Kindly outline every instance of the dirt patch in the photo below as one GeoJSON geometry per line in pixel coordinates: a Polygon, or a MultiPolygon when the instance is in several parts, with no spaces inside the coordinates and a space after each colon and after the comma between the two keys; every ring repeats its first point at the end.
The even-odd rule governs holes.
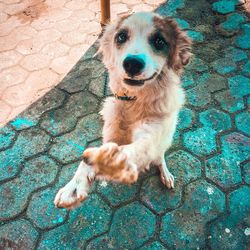
{"type": "Polygon", "coordinates": [[[23,23],[30,23],[39,18],[42,14],[47,13],[48,9],[48,6],[45,0],[27,0],[26,3],[27,3],[25,9],[15,14],[21,21],[23,23]]]}

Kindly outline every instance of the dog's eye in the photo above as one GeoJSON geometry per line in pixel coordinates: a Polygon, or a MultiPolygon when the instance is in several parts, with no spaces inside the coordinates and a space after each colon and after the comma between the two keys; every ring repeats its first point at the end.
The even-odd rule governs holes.
{"type": "Polygon", "coordinates": [[[160,51],[161,50],[165,49],[167,45],[166,41],[164,39],[160,34],[157,34],[153,37],[152,37],[151,41],[155,49],[160,51]]]}
{"type": "Polygon", "coordinates": [[[115,39],[118,44],[122,44],[126,42],[128,38],[128,32],[125,30],[120,31],[118,34],[117,34],[115,39]]]}

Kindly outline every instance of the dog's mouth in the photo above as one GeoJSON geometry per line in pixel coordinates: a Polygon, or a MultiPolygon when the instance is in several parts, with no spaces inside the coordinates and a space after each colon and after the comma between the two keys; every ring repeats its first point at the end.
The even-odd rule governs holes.
{"type": "Polygon", "coordinates": [[[152,76],[146,79],[138,80],[133,79],[129,78],[125,78],[124,81],[126,84],[133,86],[142,86],[145,82],[153,79],[157,74],[156,71],[152,76]]]}

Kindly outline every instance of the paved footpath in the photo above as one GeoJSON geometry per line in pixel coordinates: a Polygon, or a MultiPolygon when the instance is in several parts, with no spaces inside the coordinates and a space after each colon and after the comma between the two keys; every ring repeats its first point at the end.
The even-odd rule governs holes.
{"type": "Polygon", "coordinates": [[[200,0],[170,0],[156,10],[163,15],[176,17],[183,29],[187,29],[194,42],[194,59],[187,69],[183,79],[183,85],[186,90],[187,98],[186,105],[180,114],[178,127],[172,148],[166,155],[167,164],[176,178],[176,188],[170,192],[161,184],[158,170],[153,168],[147,173],[143,174],[135,185],[128,186],[108,183],[97,183],[93,186],[90,197],[77,209],[70,212],[64,209],[56,209],[53,204],[53,199],[58,189],[70,179],[77,167],[81,153],[88,145],[99,145],[101,140],[101,123],[98,113],[104,96],[109,94],[106,84],[108,80],[107,73],[99,58],[92,59],[97,47],[93,45],[60,84],[22,113],[14,120],[0,130],[0,249],[148,249],[249,249],[250,245],[250,132],[249,128],[250,120],[250,30],[249,15],[239,0],[210,1],[200,0]]]}

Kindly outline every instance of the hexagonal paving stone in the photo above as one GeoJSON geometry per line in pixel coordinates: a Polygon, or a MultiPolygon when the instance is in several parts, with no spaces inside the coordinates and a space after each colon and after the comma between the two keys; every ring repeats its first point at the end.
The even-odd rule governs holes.
{"type": "Polygon", "coordinates": [[[52,160],[45,156],[40,156],[29,161],[25,163],[24,168],[21,173],[19,177],[0,186],[1,199],[0,208],[0,217],[2,220],[10,218],[22,212],[27,205],[28,198],[31,192],[39,188],[47,185],[52,182],[55,178],[58,170],[58,166],[52,160]]]}
{"type": "Polygon", "coordinates": [[[197,86],[196,86],[191,89],[189,89],[186,91],[187,99],[188,104],[190,104],[197,107],[201,107],[206,106],[209,102],[210,104],[211,99],[211,95],[210,94],[207,90],[207,86],[205,84],[201,84],[197,86]]]}
{"type": "Polygon", "coordinates": [[[109,234],[108,233],[109,239],[115,249],[128,248],[137,248],[147,241],[154,233],[156,221],[155,216],[146,208],[142,204],[135,202],[120,208],[116,211],[114,216],[112,222],[109,234]]]}
{"type": "Polygon", "coordinates": [[[229,115],[223,112],[213,108],[205,111],[199,114],[199,118],[204,127],[210,127],[215,130],[219,132],[231,128],[231,120],[229,115]]]}
{"type": "Polygon", "coordinates": [[[233,13],[227,17],[227,20],[219,25],[219,29],[222,34],[226,36],[231,36],[237,33],[240,28],[241,23],[244,23],[246,19],[247,18],[243,15],[238,13],[233,13]]]}
{"type": "Polygon", "coordinates": [[[227,111],[233,113],[239,110],[244,109],[244,102],[242,97],[240,96],[235,96],[228,90],[226,90],[215,94],[214,96],[216,100],[220,103],[222,109],[227,111]]]}
{"type": "Polygon", "coordinates": [[[239,96],[241,97],[250,94],[250,79],[241,75],[238,75],[228,78],[228,82],[230,90],[233,96],[239,96]]]}
{"type": "Polygon", "coordinates": [[[230,214],[224,216],[220,219],[213,222],[210,228],[210,232],[209,243],[212,249],[247,249],[247,247],[250,243],[249,237],[246,232],[249,228],[250,198],[250,187],[244,186],[230,194],[229,198],[230,214]]]}
{"type": "Polygon", "coordinates": [[[207,177],[214,181],[217,184],[224,188],[229,188],[237,184],[241,183],[242,180],[240,167],[240,163],[248,159],[249,155],[250,147],[250,139],[247,137],[237,133],[232,133],[221,137],[222,147],[221,148],[222,153],[208,160],[206,164],[206,173],[207,177]]]}
{"type": "Polygon", "coordinates": [[[0,249],[18,249],[22,250],[31,249],[35,249],[35,245],[38,238],[38,234],[37,232],[27,220],[22,219],[15,221],[4,225],[4,226],[0,227],[0,249]]]}
{"type": "Polygon", "coordinates": [[[209,74],[207,78],[206,80],[205,78],[207,88],[208,88],[210,92],[212,92],[220,90],[227,88],[227,79],[224,77],[217,74],[209,74]]]}
{"type": "Polygon", "coordinates": [[[71,212],[67,223],[63,225],[44,233],[40,243],[38,249],[77,249],[82,248],[85,244],[87,240],[104,232],[108,230],[111,217],[111,210],[103,201],[97,194],[92,194],[82,205],[82,206],[76,209],[71,212]]]}
{"type": "Polygon", "coordinates": [[[203,127],[197,129],[193,131],[186,132],[183,136],[184,144],[185,147],[190,150],[194,153],[198,155],[208,155],[215,151],[216,149],[216,143],[215,139],[216,131],[211,128],[207,127],[203,127]]]}
{"type": "Polygon", "coordinates": [[[44,132],[38,129],[32,128],[21,132],[17,138],[13,147],[7,150],[0,153],[1,164],[0,167],[0,180],[4,180],[13,177],[18,171],[22,162],[25,158],[45,151],[49,143],[50,137],[44,132]]]}
{"type": "Polygon", "coordinates": [[[224,188],[230,188],[242,182],[240,167],[238,163],[234,162],[227,158],[227,154],[222,153],[208,160],[206,164],[206,175],[209,179],[213,180],[216,184],[224,188]]]}
{"type": "Polygon", "coordinates": [[[101,123],[100,118],[97,114],[92,114],[82,118],[78,123],[75,129],[70,133],[68,133],[55,139],[55,144],[50,148],[49,154],[51,155],[63,163],[67,163],[80,158],[86,146],[87,142],[101,137],[101,123]]]}
{"type": "Polygon", "coordinates": [[[236,125],[237,129],[245,133],[250,136],[250,130],[249,126],[250,122],[250,111],[246,111],[236,115],[235,119],[236,121],[236,125]]]}
{"type": "Polygon", "coordinates": [[[37,125],[38,122],[42,114],[48,111],[49,110],[59,107],[63,102],[65,98],[63,91],[57,89],[53,89],[50,91],[44,96],[33,104],[26,110],[19,115],[10,123],[16,128],[14,129],[20,130],[37,125]]]}
{"type": "Polygon", "coordinates": [[[105,89],[104,89],[105,87],[106,77],[107,76],[103,75],[100,77],[90,79],[89,87],[88,90],[92,93],[98,96],[99,97],[104,97],[105,93],[105,89]]]}
{"type": "Polygon", "coordinates": [[[229,58],[221,58],[215,61],[211,63],[213,64],[211,64],[214,70],[218,73],[223,75],[226,74],[231,73],[235,71],[236,71],[237,67],[237,66],[234,61],[230,60],[227,59],[229,58]]]}
{"type": "Polygon", "coordinates": [[[136,194],[139,187],[138,183],[136,183],[132,185],[126,185],[117,183],[105,182],[99,182],[99,183],[97,186],[97,190],[102,194],[109,200],[111,204],[115,206],[119,205],[123,202],[126,202],[134,198],[136,194]]]}
{"type": "Polygon", "coordinates": [[[0,128],[0,150],[6,149],[6,148],[10,146],[10,144],[14,141],[15,133],[10,127],[6,126],[2,128],[0,128]]]}
{"type": "Polygon", "coordinates": [[[183,129],[187,128],[191,126],[194,119],[194,112],[192,110],[185,107],[180,111],[180,113],[179,114],[177,128],[179,129],[183,129]]]}
{"type": "Polygon", "coordinates": [[[165,215],[162,220],[162,229],[160,233],[160,237],[162,241],[168,245],[172,249],[190,249],[205,248],[205,227],[206,223],[214,219],[222,213],[225,209],[225,199],[224,195],[220,190],[203,180],[198,180],[188,185],[185,191],[185,197],[184,204],[179,208],[165,215]]]}
{"type": "Polygon", "coordinates": [[[32,197],[29,204],[27,211],[27,215],[33,222],[36,226],[42,229],[46,229],[54,227],[59,225],[66,221],[67,209],[60,209],[56,208],[53,201],[58,190],[68,183],[74,175],[79,164],[71,164],[73,165],[64,166],[60,174],[58,182],[53,186],[41,191],[36,192],[32,197]]]}
{"type": "Polygon", "coordinates": [[[243,34],[240,35],[236,37],[235,42],[236,46],[240,47],[238,48],[246,49],[250,49],[250,42],[249,38],[250,34],[250,23],[245,23],[247,24],[243,24],[241,27],[243,31],[243,34]]]}
{"type": "Polygon", "coordinates": [[[243,177],[246,183],[250,185],[250,162],[249,162],[243,166],[243,177]]]}
{"type": "Polygon", "coordinates": [[[41,127],[54,136],[71,131],[75,126],[77,122],[78,118],[88,114],[97,110],[98,104],[98,100],[91,94],[85,91],[71,95],[64,106],[60,109],[51,111],[44,117],[41,123],[41,127]]]}
{"type": "Polygon", "coordinates": [[[89,83],[91,79],[99,77],[103,75],[104,78],[105,69],[102,63],[98,60],[90,59],[92,60],[81,61],[72,69],[58,86],[59,86],[59,88],[63,89],[70,93],[74,93],[76,92],[83,91],[89,83]]]}
{"type": "Polygon", "coordinates": [[[222,0],[223,1],[219,1],[212,4],[212,7],[213,11],[218,12],[220,14],[227,14],[235,11],[235,3],[234,3],[230,1],[222,0]]]}
{"type": "Polygon", "coordinates": [[[139,249],[143,250],[165,250],[166,248],[161,244],[157,241],[155,241],[151,243],[144,246],[139,249]]]}

